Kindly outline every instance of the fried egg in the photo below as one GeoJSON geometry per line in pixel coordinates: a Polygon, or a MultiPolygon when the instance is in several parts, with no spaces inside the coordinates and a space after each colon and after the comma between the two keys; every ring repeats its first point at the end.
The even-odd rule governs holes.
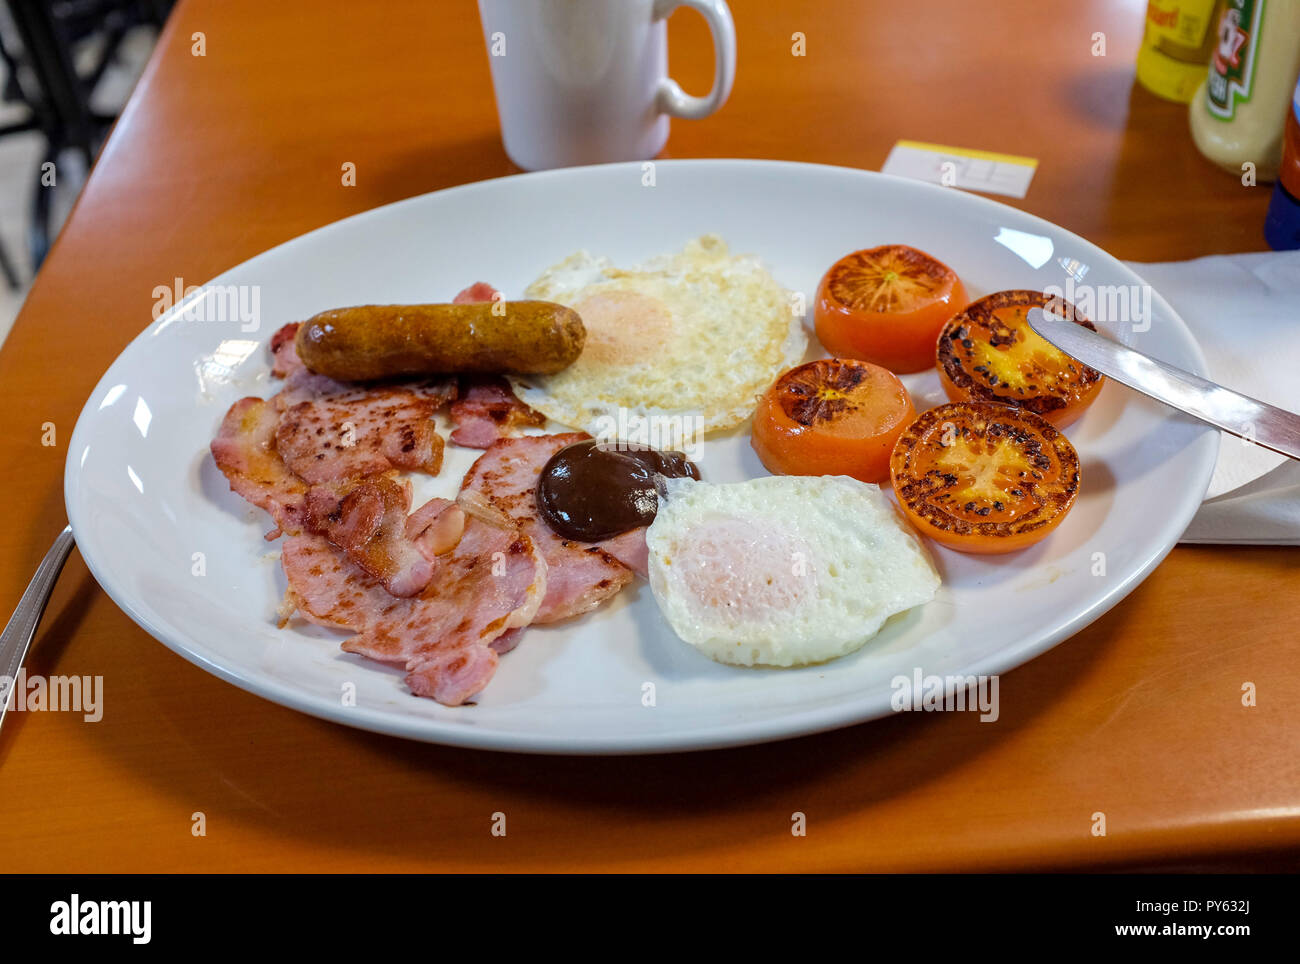
{"type": "MultiPolygon", "coordinates": [[[[580,250],[547,270],[525,290],[528,298],[557,302],[575,309],[582,318],[587,334],[583,353],[571,366],[554,375],[511,377],[515,393],[523,402],[558,422],[603,437],[628,437],[627,425],[682,425],[701,434],[737,425],[751,414],[761,393],[780,372],[801,361],[807,346],[807,336],[795,300],[753,256],[731,256],[722,239],[710,234],[688,242],[682,250],[627,270],[614,267],[609,260],[580,250]]],[[[655,444],[657,439],[631,439],[655,444]]]]}
{"type": "Polygon", "coordinates": [[[932,600],[941,580],[924,546],[878,487],[843,476],[780,476],[732,484],[712,484],[686,479],[667,479],[656,518],[647,531],[650,587],[663,615],[678,637],[717,661],[730,664],[787,667],[823,662],[857,650],[876,634],[888,617],[932,600]]]}

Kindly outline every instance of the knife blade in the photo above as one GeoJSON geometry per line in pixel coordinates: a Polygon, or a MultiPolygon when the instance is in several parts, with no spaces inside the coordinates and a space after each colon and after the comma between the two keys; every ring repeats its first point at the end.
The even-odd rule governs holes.
{"type": "Polygon", "coordinates": [[[54,586],[74,544],[71,526],[65,526],[41,562],[9,621],[0,634],[0,725],[13,699],[18,675],[54,586]]]}
{"type": "Polygon", "coordinates": [[[1231,434],[1293,459],[1300,460],[1300,416],[1237,392],[1119,344],[1073,322],[1048,313],[1039,308],[1032,308],[1027,314],[1027,321],[1033,330],[1063,352],[1108,377],[1152,398],[1231,434]]]}

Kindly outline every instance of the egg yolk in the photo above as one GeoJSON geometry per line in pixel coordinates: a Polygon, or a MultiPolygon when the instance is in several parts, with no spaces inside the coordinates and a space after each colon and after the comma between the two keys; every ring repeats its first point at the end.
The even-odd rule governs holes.
{"type": "Polygon", "coordinates": [[[679,546],[667,563],[675,570],[677,584],[684,589],[694,616],[711,623],[742,624],[761,622],[778,613],[795,609],[816,593],[816,580],[811,547],[797,536],[773,527],[768,520],[725,518],[692,527],[690,541],[679,546]]]}
{"type": "Polygon", "coordinates": [[[572,307],[581,317],[587,334],[583,352],[584,357],[599,363],[613,365],[630,365],[643,364],[646,357],[662,350],[662,345],[673,336],[672,313],[663,301],[640,292],[624,290],[610,290],[591,293],[572,307]]]}

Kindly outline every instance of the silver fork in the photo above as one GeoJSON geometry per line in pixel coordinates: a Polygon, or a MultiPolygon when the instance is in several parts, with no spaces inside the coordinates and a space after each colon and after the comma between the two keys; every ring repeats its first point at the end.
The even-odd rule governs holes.
{"type": "Polygon", "coordinates": [[[0,637],[0,726],[10,704],[15,681],[59,575],[74,544],[71,526],[66,526],[41,562],[0,637]]]}

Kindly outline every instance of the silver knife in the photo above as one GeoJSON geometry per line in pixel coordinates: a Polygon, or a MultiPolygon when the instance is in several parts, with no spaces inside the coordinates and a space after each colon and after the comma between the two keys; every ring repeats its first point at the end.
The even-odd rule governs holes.
{"type": "Polygon", "coordinates": [[[1047,313],[1039,308],[1032,308],[1026,315],[1032,329],[1063,352],[1108,377],[1163,403],[1231,434],[1293,459],[1300,460],[1300,416],[1237,392],[1121,345],[1073,322],[1047,313]]]}
{"type": "Polygon", "coordinates": [[[0,725],[13,697],[18,674],[56,581],[74,544],[71,526],[66,526],[40,564],[7,625],[0,636],[0,725]]]}

